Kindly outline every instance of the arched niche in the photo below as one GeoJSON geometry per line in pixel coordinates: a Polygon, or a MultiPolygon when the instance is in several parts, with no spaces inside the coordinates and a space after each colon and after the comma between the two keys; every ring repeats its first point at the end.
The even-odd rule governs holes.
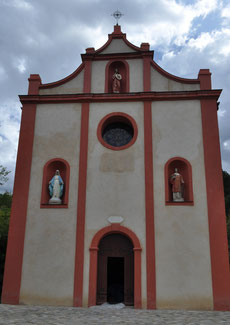
{"type": "Polygon", "coordinates": [[[42,195],[41,193],[41,208],[67,208],[68,206],[69,183],[70,168],[68,162],[61,158],[55,158],[50,160],[44,165],[43,170],[42,195]],[[62,198],[61,196],[62,204],[58,205],[55,205],[49,204],[49,201],[50,197],[48,188],[49,184],[49,182],[52,178],[54,175],[56,170],[59,170],[64,183],[64,190],[62,198]]]}
{"type": "Polygon", "coordinates": [[[115,72],[115,69],[119,69],[118,70],[122,77],[121,84],[121,89],[120,93],[130,92],[129,91],[129,67],[128,63],[124,60],[111,60],[107,63],[105,73],[105,93],[113,93],[112,84],[113,76],[115,72]]]}
{"type": "Polygon", "coordinates": [[[193,195],[192,174],[192,169],[191,165],[188,160],[185,159],[180,157],[175,157],[168,160],[168,161],[165,165],[165,201],[166,205],[192,205],[194,204],[193,199],[193,195]],[[176,167],[182,176],[184,181],[184,191],[183,195],[184,199],[184,202],[173,202],[172,192],[172,188],[170,182],[170,176],[174,173],[175,169],[176,167]]]}

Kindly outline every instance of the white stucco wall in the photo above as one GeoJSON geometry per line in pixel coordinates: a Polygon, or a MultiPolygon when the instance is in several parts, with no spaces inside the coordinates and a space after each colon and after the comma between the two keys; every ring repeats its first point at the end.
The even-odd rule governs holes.
{"type": "Polygon", "coordinates": [[[129,63],[130,77],[130,92],[139,92],[143,91],[143,60],[141,59],[135,59],[131,60],[127,60],[128,65],[129,63]]]}
{"type": "Polygon", "coordinates": [[[200,89],[200,85],[198,84],[189,84],[177,82],[173,80],[169,79],[165,77],[152,67],[151,68],[151,90],[154,91],[183,91],[194,90],[198,90],[200,89]]]}
{"type": "Polygon", "coordinates": [[[108,61],[93,61],[92,63],[92,67],[91,85],[91,92],[94,93],[104,93],[105,89],[105,75],[106,63],[107,65],[108,61]]]}
{"type": "Polygon", "coordinates": [[[143,104],[136,102],[134,103],[96,103],[90,105],[88,158],[87,181],[86,212],[85,234],[84,273],[84,296],[83,303],[87,307],[88,299],[89,269],[89,249],[93,236],[103,227],[110,225],[107,219],[111,216],[122,216],[124,219],[122,225],[131,229],[138,237],[141,243],[142,249],[142,291],[143,305],[145,308],[146,302],[146,286],[145,231],[145,205],[144,160],[143,110],[143,104]],[[105,148],[98,140],[97,135],[97,128],[100,121],[104,116],[112,112],[124,112],[132,116],[135,120],[138,126],[138,136],[135,143],[132,146],[125,150],[116,151],[105,148]]]}
{"type": "Polygon", "coordinates": [[[170,101],[165,102],[158,102],[152,103],[153,143],[154,185],[154,207],[155,221],[156,255],[157,303],[157,308],[170,309],[170,308],[177,309],[212,309],[213,302],[212,297],[212,288],[208,223],[206,191],[203,148],[200,104],[199,101],[170,101]],[[176,156],[180,156],[188,160],[192,166],[194,201],[194,206],[165,206],[164,167],[165,163],[171,158],[176,156]]]}
{"type": "MultiPolygon", "coordinates": [[[[129,64],[130,82],[130,92],[139,92],[143,91],[143,60],[141,59],[135,59],[131,60],[127,60],[128,66],[129,64]]],[[[109,61],[93,61],[92,64],[91,90],[92,93],[104,93],[105,89],[105,72],[106,66],[109,61]]]]}
{"type": "Polygon", "coordinates": [[[83,93],[83,89],[84,73],[84,68],[76,77],[69,81],[59,86],[51,88],[44,89],[40,89],[39,92],[40,95],[59,94],[72,94],[83,93]]]}
{"type": "Polygon", "coordinates": [[[121,53],[136,52],[135,50],[130,47],[121,39],[113,39],[109,46],[101,52],[99,53],[102,54],[117,53],[121,53]]]}
{"type": "Polygon", "coordinates": [[[67,305],[72,306],[73,300],[75,249],[77,199],[78,177],[78,162],[80,138],[81,104],[44,104],[37,107],[31,176],[29,192],[27,220],[26,227],[20,298],[20,303],[36,304],[67,305]],[[40,208],[43,168],[46,162],[53,158],[62,158],[69,162],[70,169],[69,205],[68,209],[62,209],[54,208],[48,209],[40,208]]]}

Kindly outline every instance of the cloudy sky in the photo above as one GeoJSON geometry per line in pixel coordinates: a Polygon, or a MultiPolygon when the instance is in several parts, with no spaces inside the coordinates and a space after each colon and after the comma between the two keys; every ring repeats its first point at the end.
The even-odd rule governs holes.
{"type": "Polygon", "coordinates": [[[138,46],[143,42],[149,42],[151,47],[155,52],[154,57],[156,62],[167,71],[181,77],[196,78],[200,68],[209,68],[212,73],[212,82],[213,88],[224,89],[220,98],[219,121],[223,169],[230,172],[230,130],[229,125],[230,117],[230,0],[99,0],[0,0],[0,149],[0,165],[6,166],[11,172],[9,181],[0,191],[8,190],[12,192],[16,158],[21,110],[18,95],[27,93],[28,83],[27,79],[31,73],[39,73],[43,83],[52,82],[67,76],[75,70],[81,62],[80,54],[85,52],[86,47],[100,48],[107,40],[108,34],[112,32],[115,21],[111,14],[118,9],[124,14],[119,23],[122,27],[122,31],[126,33],[128,40],[138,46]]]}

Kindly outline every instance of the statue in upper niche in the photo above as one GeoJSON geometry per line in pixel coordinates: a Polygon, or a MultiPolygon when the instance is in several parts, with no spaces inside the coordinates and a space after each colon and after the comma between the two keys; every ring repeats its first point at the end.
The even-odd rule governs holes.
{"type": "Polygon", "coordinates": [[[116,67],[115,72],[112,78],[113,79],[112,82],[112,87],[113,93],[120,93],[121,91],[121,83],[122,77],[117,68],[116,67]]]}
{"type": "Polygon", "coordinates": [[[55,174],[49,183],[49,193],[51,197],[49,201],[49,204],[60,204],[62,203],[61,198],[63,194],[64,184],[64,183],[60,175],[60,171],[58,170],[56,170],[55,174]]]}
{"type": "Polygon", "coordinates": [[[175,202],[182,202],[184,201],[183,194],[184,181],[182,175],[180,174],[179,173],[177,168],[175,168],[175,172],[170,176],[170,183],[172,184],[172,188],[173,200],[175,202]]]}

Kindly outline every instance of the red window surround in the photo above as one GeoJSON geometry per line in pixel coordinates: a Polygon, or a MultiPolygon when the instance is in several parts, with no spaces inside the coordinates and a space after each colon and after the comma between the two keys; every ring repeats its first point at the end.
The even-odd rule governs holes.
{"type": "Polygon", "coordinates": [[[114,150],[122,150],[126,149],[132,145],[133,145],[136,140],[138,132],[138,130],[137,125],[134,119],[129,115],[125,113],[119,112],[115,112],[107,115],[101,120],[98,126],[97,131],[97,135],[98,139],[103,146],[109,149],[114,150]],[[102,136],[103,131],[107,125],[115,122],[123,122],[132,126],[133,130],[134,131],[132,140],[130,142],[123,146],[117,147],[115,147],[105,142],[102,136]]]}

